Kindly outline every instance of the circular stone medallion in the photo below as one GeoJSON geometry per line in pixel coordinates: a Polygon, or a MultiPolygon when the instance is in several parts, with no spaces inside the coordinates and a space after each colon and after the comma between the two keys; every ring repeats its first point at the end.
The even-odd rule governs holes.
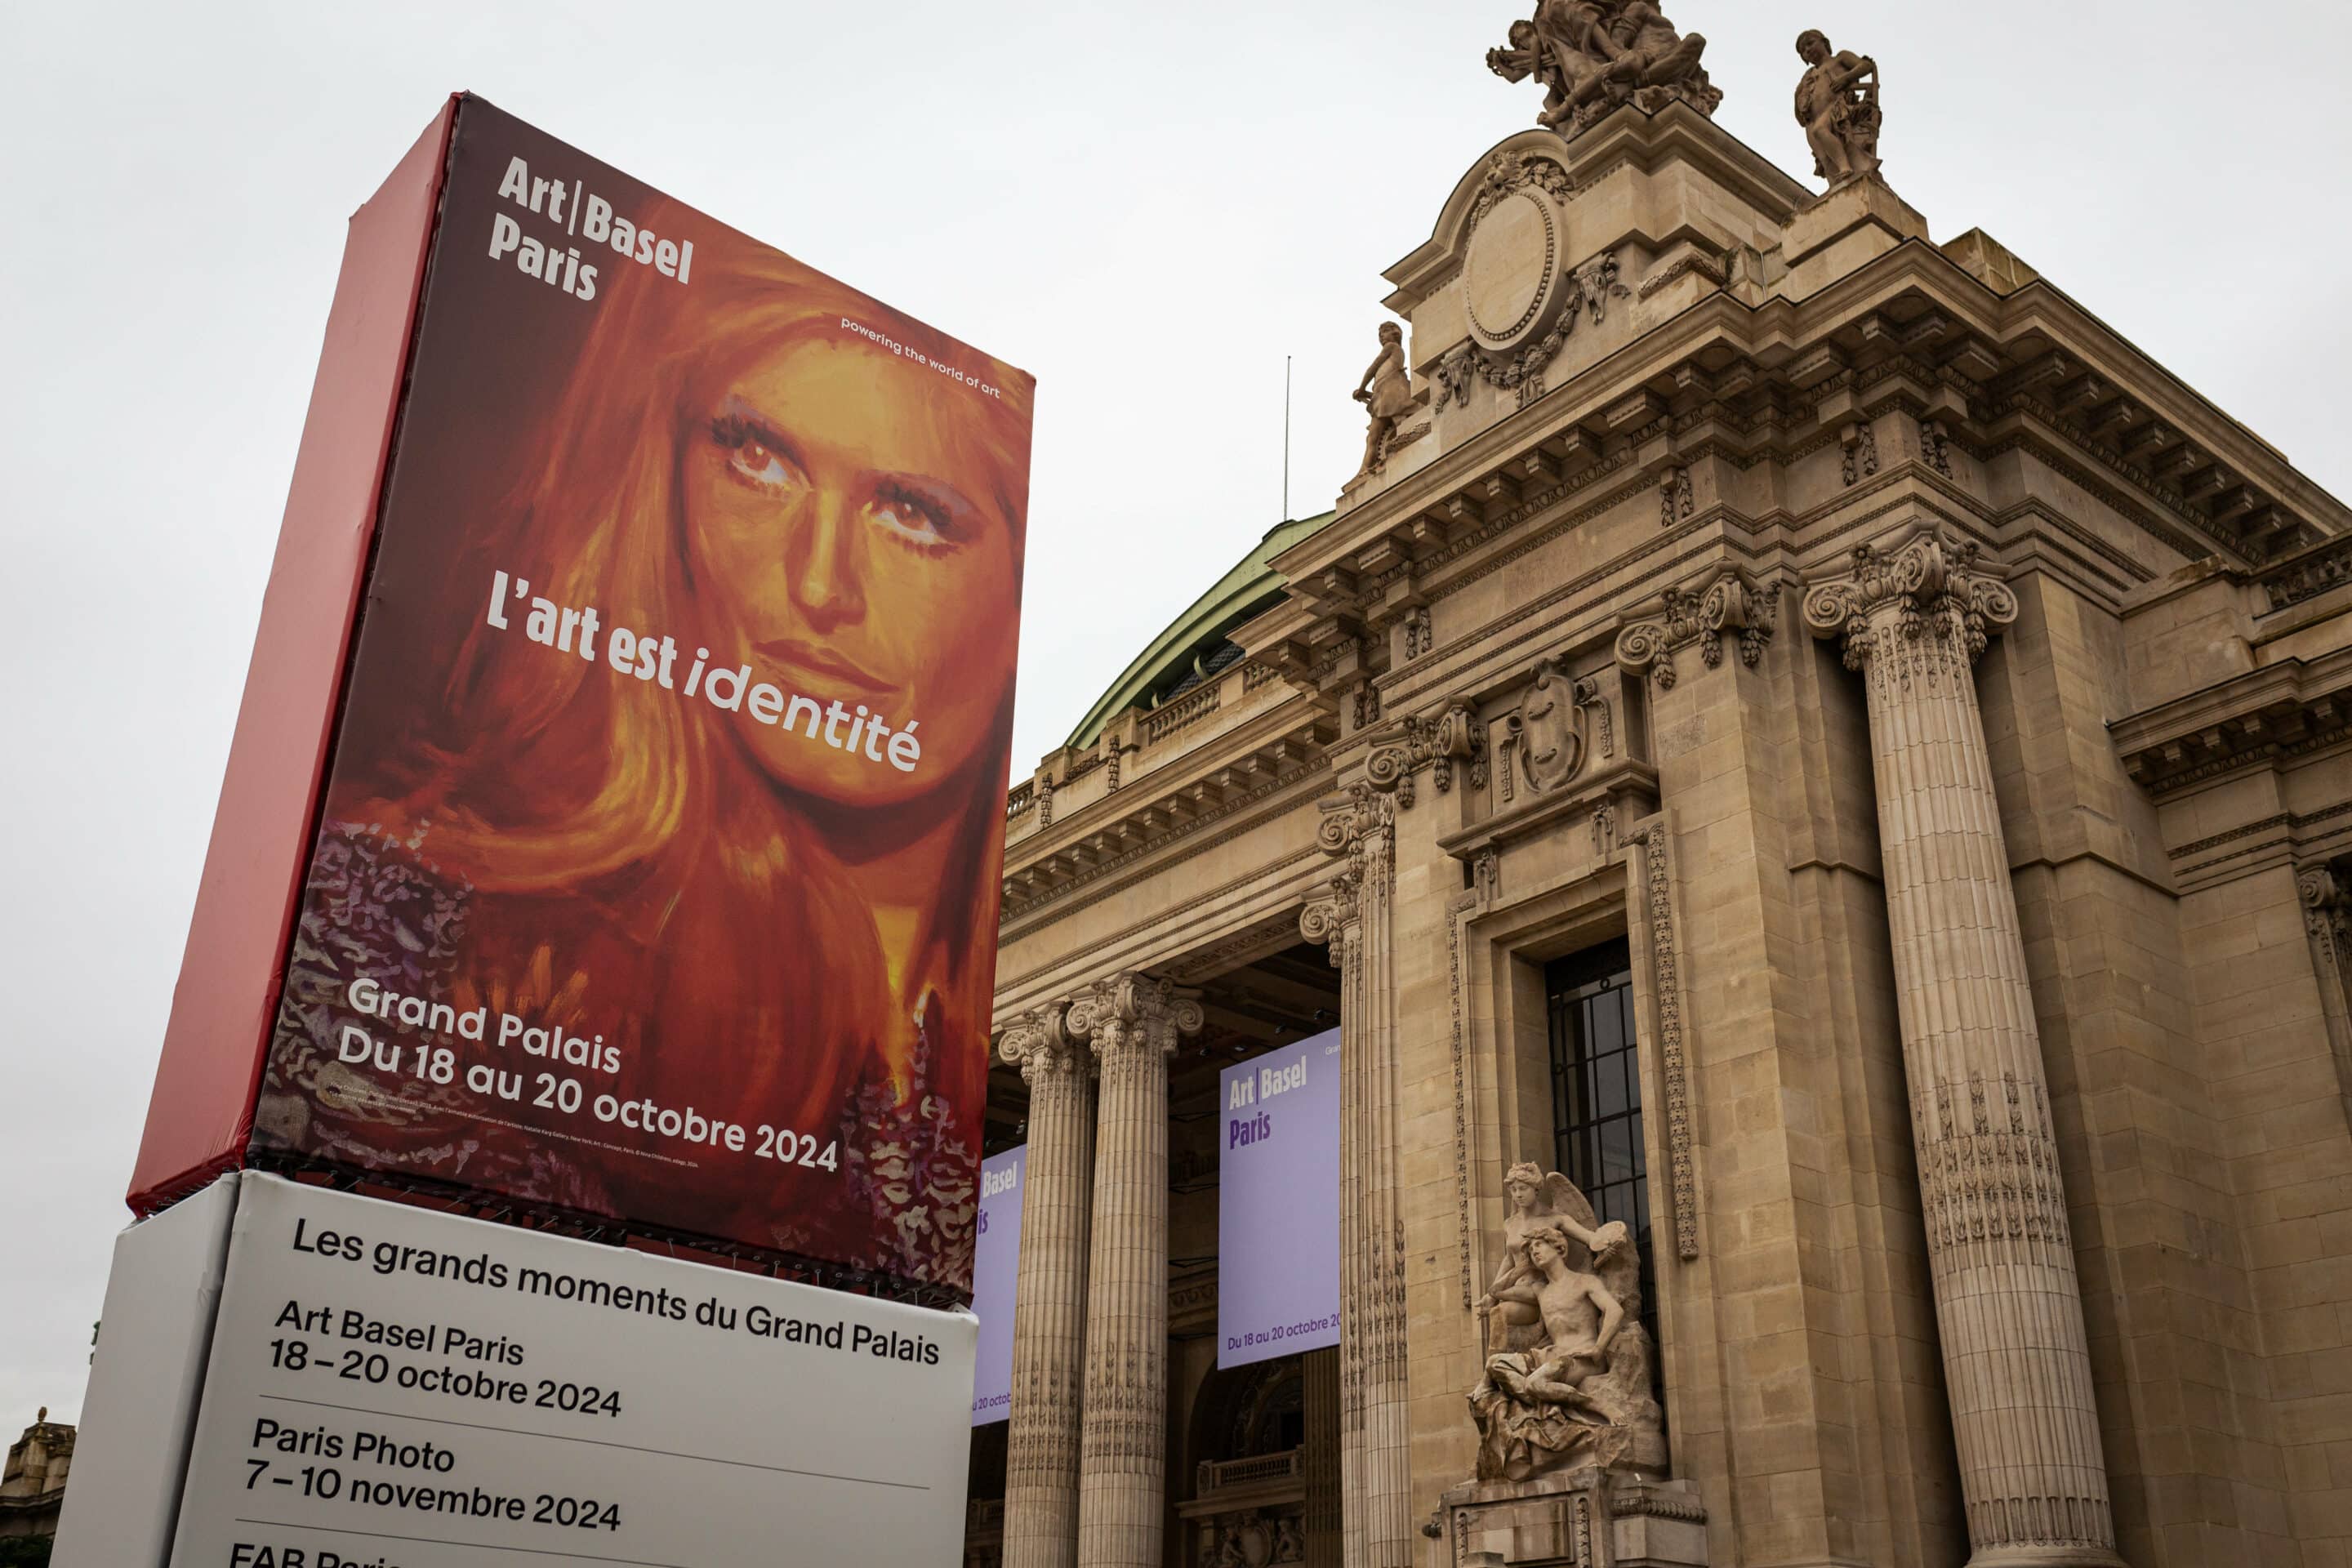
{"type": "Polygon", "coordinates": [[[1480,219],[1470,238],[1463,264],[1464,298],[1474,338],[1488,349],[1508,348],[1544,330],[1557,305],[1558,217],[1549,202],[1531,190],[1519,189],[1501,197],[1480,219]]]}

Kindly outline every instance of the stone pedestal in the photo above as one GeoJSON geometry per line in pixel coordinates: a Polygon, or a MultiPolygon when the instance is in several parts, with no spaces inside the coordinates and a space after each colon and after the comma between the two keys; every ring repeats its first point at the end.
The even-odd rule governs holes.
{"type": "Polygon", "coordinates": [[[1001,1049],[1005,1059],[1019,1065],[1029,1088],[1027,1158],[1015,1304],[1016,1316],[1003,1537],[1005,1568],[1072,1568],[1076,1563],[1079,1510],[1080,1428],[1094,1126],[1092,1061],[1084,1046],[1069,1036],[1062,1005],[1035,1010],[1006,1032],[1001,1049]]]}
{"type": "Polygon", "coordinates": [[[1100,1075],[1086,1318],[1086,1352],[1076,1560],[1082,1568],[1159,1568],[1164,1534],[1167,1318],[1168,1060],[1180,1035],[1198,1032],[1205,1018],[1195,994],[1148,975],[1127,973],[1098,984],[1068,1012],[1069,1034],[1091,1042],[1100,1075]]]}
{"type": "Polygon", "coordinates": [[[1816,634],[1843,638],[1846,664],[1864,674],[1901,1028],[1947,1386],[1976,1567],[2117,1563],[2083,1314],[2025,960],[1971,667],[1992,630],[2016,618],[2017,600],[2003,584],[1974,571],[1974,552],[1924,531],[1892,552],[1858,549],[1851,570],[1812,587],[1803,613],[1816,634]]]}
{"type": "Polygon", "coordinates": [[[1644,1480],[1626,1474],[1587,1468],[1521,1482],[1482,1483],[1455,1488],[1444,1494],[1442,1517],[1448,1547],[1436,1560],[1449,1568],[1507,1568],[1512,1564],[1558,1565],[1561,1568],[1704,1568],[1708,1562],[1705,1509],[1691,1482],[1644,1480]]]}

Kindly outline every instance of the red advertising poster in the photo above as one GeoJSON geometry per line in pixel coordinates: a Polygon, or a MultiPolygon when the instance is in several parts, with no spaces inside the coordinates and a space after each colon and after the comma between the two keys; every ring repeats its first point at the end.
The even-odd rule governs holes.
{"type": "Polygon", "coordinates": [[[318,1162],[969,1289],[1030,451],[1031,379],[470,98],[458,100],[364,586],[249,1127],[250,1158],[318,1162]]]}

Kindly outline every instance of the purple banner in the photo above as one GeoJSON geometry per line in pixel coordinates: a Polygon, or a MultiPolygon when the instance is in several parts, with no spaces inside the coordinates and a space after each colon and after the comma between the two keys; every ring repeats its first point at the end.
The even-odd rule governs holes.
{"type": "Polygon", "coordinates": [[[1013,1330],[1026,1152],[1024,1144],[983,1161],[978,1220],[972,1307],[980,1324],[971,1424],[975,1426],[1009,1419],[1013,1330]]]}
{"type": "Polygon", "coordinates": [[[1340,1036],[1335,1029],[1224,1070],[1220,1080],[1222,1155],[1218,1290],[1221,1368],[1339,1343],[1339,1171],[1340,1036]]]}

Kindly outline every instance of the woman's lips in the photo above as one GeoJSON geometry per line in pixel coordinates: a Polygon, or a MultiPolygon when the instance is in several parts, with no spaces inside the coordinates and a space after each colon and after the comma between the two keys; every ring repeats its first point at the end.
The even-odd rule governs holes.
{"type": "Polygon", "coordinates": [[[864,692],[881,694],[890,689],[889,683],[834,650],[793,639],[782,638],[755,644],[755,651],[772,662],[818,677],[826,681],[837,682],[859,688],[864,692]]]}

